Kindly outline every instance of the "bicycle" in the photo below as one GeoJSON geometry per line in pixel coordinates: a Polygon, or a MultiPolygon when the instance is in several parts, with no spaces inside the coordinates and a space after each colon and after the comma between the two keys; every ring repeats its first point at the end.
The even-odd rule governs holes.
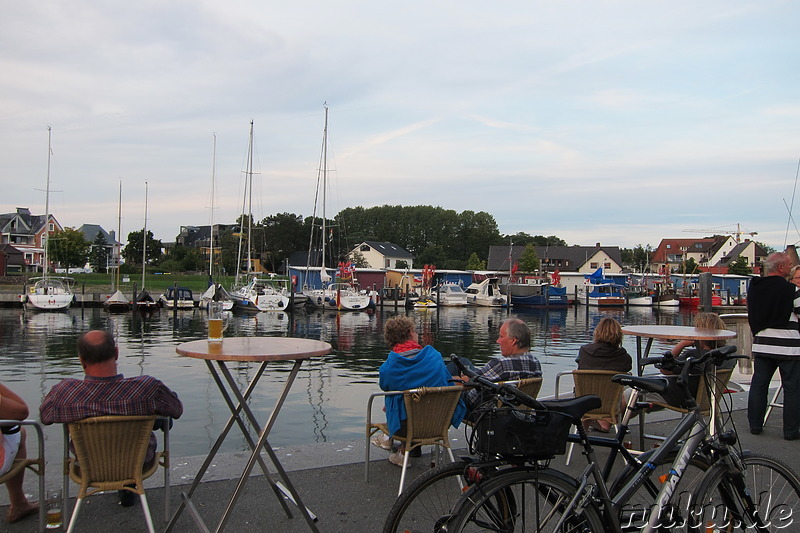
{"type": "MultiPolygon", "coordinates": [[[[690,409],[660,447],[651,453],[639,469],[630,475],[613,494],[603,477],[591,443],[581,425],[577,425],[579,437],[589,464],[578,478],[571,478],[560,472],[536,464],[499,470],[482,482],[473,484],[449,513],[441,521],[439,531],[455,532],[468,531],[541,531],[621,531],[632,529],[647,531],[726,531],[754,529],[758,531],[773,531],[785,527],[800,503],[800,481],[792,471],[777,460],[754,454],[730,453],[737,439],[734,429],[711,436],[707,435],[708,426],[687,387],[690,368],[713,360],[715,364],[721,363],[736,347],[723,347],[683,362],[669,361],[682,369],[678,380],[690,409]],[[641,515],[641,522],[634,522],[630,515],[623,524],[620,510],[651,476],[654,468],[674,456],[670,474],[661,486],[651,508],[641,515]],[[697,492],[689,502],[673,502],[677,486],[689,462],[699,456],[709,465],[698,486],[697,492]],[[757,486],[755,497],[747,487],[757,481],[768,486],[757,486]],[[684,438],[677,454],[672,449],[684,438]]],[[[646,392],[663,393],[666,389],[666,379],[617,375],[614,380],[646,392]]]]}
{"type": "MultiPolygon", "coordinates": [[[[448,514],[463,493],[473,482],[487,478],[500,468],[524,465],[530,458],[510,456],[498,457],[491,454],[478,454],[478,457],[464,456],[455,462],[442,464],[420,475],[399,495],[387,516],[383,529],[384,533],[394,533],[410,531],[431,531],[439,527],[443,516],[448,514]]],[[[630,419],[638,415],[641,410],[650,407],[650,403],[640,402],[635,394],[629,400],[615,437],[586,436],[592,445],[610,449],[601,473],[607,482],[619,457],[625,465],[621,473],[614,480],[612,486],[620,486],[621,479],[626,478],[641,467],[641,462],[625,445],[624,439],[630,432],[628,428],[630,419]]],[[[495,383],[479,377],[470,386],[480,387],[495,394],[503,405],[520,405],[520,401],[515,398],[518,391],[512,390],[500,383],[495,383]]],[[[631,497],[635,504],[634,509],[638,510],[640,505],[652,502],[660,487],[648,479],[640,489],[642,497],[631,497]]],[[[660,469],[668,468],[674,460],[672,456],[662,464],[656,465],[654,476],[657,480],[663,473],[660,469]]],[[[706,463],[694,460],[690,465],[702,472],[709,468],[706,463]]],[[[567,438],[569,442],[581,444],[580,435],[570,434],[567,438]]],[[[559,406],[558,402],[543,401],[540,405],[546,408],[559,406]]],[[[459,359],[453,354],[453,361],[459,363],[459,359]]],[[[647,457],[651,452],[647,452],[639,457],[647,457]]]]}
{"type": "MultiPolygon", "coordinates": [[[[446,515],[464,491],[475,482],[486,478],[499,469],[512,466],[519,466],[535,458],[528,457],[500,456],[493,453],[479,453],[477,458],[463,457],[454,462],[442,464],[426,472],[409,484],[395,502],[387,517],[384,527],[384,533],[392,533],[408,531],[431,531],[440,526],[442,516],[446,515]]],[[[596,407],[598,399],[563,400],[541,403],[512,386],[493,382],[480,378],[475,378],[474,387],[478,382],[482,388],[495,394],[503,404],[534,406],[541,410],[565,410],[571,414],[565,416],[569,422],[596,407]]],[[[456,361],[458,356],[452,356],[456,361]]]]}

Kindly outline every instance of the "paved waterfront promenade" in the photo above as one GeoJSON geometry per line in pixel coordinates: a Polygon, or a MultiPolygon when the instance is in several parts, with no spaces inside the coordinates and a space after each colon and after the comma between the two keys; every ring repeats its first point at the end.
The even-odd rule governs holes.
{"type": "MultiPolygon", "coordinates": [[[[366,532],[379,531],[395,497],[401,469],[386,461],[387,452],[373,448],[369,485],[363,482],[363,441],[285,447],[277,451],[306,504],[319,517],[318,528],[324,532],[366,532]]],[[[227,527],[227,531],[236,532],[254,530],[277,532],[307,531],[307,524],[298,514],[292,520],[286,517],[262,476],[256,476],[249,481],[227,527]]],[[[746,393],[734,394],[734,419],[743,447],[760,451],[779,458],[796,470],[800,470],[800,441],[788,442],[782,439],[781,410],[774,412],[761,436],[750,436],[746,419],[746,393]]],[[[210,527],[214,528],[235,485],[230,478],[239,474],[246,459],[246,454],[225,454],[216,461],[195,494],[194,500],[210,527]]],[[[78,531],[103,532],[137,532],[146,530],[139,505],[129,508],[118,507],[115,493],[88,498],[79,518],[78,531]]],[[[172,503],[174,509],[180,501],[180,492],[187,489],[203,458],[173,458],[172,503]]],[[[159,486],[160,473],[148,480],[148,500],[157,529],[163,529],[163,488],[159,486]]],[[[648,432],[666,434],[675,422],[666,418],[669,414],[652,414],[648,419],[648,432]]],[[[36,531],[36,519],[32,517],[19,524],[11,525],[0,522],[0,531],[17,533],[36,531]]],[[[56,487],[60,482],[58,465],[48,464],[48,487],[56,487]]],[[[174,531],[193,532],[197,528],[185,512],[174,531]]],[[[429,462],[426,454],[420,459],[416,459],[410,475],[419,475],[429,462]]],[[[450,432],[456,448],[463,447],[464,433],[461,429],[450,432]]],[[[565,471],[575,473],[583,465],[579,455],[565,471]]],[[[36,494],[32,475],[26,477],[26,492],[36,494]]],[[[563,459],[555,459],[552,466],[563,467],[563,459]]],[[[7,505],[7,495],[3,491],[1,503],[7,505]]],[[[70,493],[76,493],[74,483],[70,493]]],[[[2,518],[8,510],[3,507],[2,518]]]]}

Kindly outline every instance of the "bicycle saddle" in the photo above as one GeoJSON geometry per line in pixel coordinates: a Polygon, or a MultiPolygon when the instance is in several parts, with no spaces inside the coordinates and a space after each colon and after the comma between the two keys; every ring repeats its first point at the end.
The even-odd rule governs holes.
{"type": "Polygon", "coordinates": [[[541,401],[542,404],[549,410],[567,415],[574,419],[579,419],[587,412],[602,406],[602,402],[599,396],[593,395],[585,395],[579,397],[560,400],[553,400],[541,401]]]}
{"type": "Polygon", "coordinates": [[[641,391],[661,394],[665,392],[669,386],[669,382],[667,378],[655,376],[656,377],[646,377],[634,376],[623,374],[618,374],[611,378],[612,382],[617,383],[634,388],[641,391]]]}

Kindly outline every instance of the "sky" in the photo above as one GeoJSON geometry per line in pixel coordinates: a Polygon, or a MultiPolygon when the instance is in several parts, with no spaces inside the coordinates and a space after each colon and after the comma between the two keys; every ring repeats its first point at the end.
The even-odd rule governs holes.
{"type": "Polygon", "coordinates": [[[571,245],[657,246],[662,238],[690,238],[737,231],[775,248],[800,241],[795,192],[800,156],[800,3],[793,1],[473,1],[382,2],[354,0],[320,1],[60,1],[16,2],[0,19],[0,213],[27,206],[35,214],[45,213],[49,126],[52,130],[50,173],[50,210],[62,225],[76,228],[85,223],[129,233],[146,225],[161,241],[173,241],[183,225],[233,223],[242,211],[250,122],[254,120],[253,213],[257,220],[283,211],[308,216],[314,212],[326,103],[328,107],[328,217],[349,206],[427,205],[492,213],[502,234],[556,235],[571,245]],[[120,182],[122,186],[121,224],[117,217],[120,182]]]}

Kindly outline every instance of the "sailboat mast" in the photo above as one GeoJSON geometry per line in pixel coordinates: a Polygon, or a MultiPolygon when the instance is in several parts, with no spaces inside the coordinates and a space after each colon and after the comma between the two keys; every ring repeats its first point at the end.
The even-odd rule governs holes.
{"type": "Polygon", "coordinates": [[[328,107],[325,103],[324,107],[325,113],[323,136],[322,156],[323,160],[323,167],[322,194],[322,245],[321,249],[322,253],[322,258],[321,265],[323,270],[325,269],[326,251],[326,243],[327,239],[326,228],[326,206],[327,184],[327,138],[328,116],[328,107]]]}
{"type": "Polygon", "coordinates": [[[250,136],[248,160],[248,179],[249,183],[248,188],[248,238],[247,242],[248,250],[247,258],[248,260],[247,273],[250,274],[252,266],[252,245],[251,241],[252,233],[252,192],[253,170],[253,120],[251,120],[250,127],[250,136]]]}
{"type": "Polygon", "coordinates": [[[144,218],[143,239],[142,270],[141,290],[143,291],[145,283],[146,260],[147,254],[146,250],[147,230],[147,219],[148,211],[147,207],[148,201],[148,182],[145,182],[145,207],[144,218]]]}
{"type": "Polygon", "coordinates": [[[122,187],[122,181],[120,178],[119,185],[118,216],[118,224],[117,233],[114,244],[115,254],[114,260],[116,268],[112,285],[113,285],[112,290],[115,291],[119,289],[120,273],[120,255],[121,251],[120,249],[121,227],[121,209],[122,187]]]}
{"type": "Polygon", "coordinates": [[[45,224],[44,245],[44,254],[43,277],[47,278],[49,267],[49,242],[50,230],[49,217],[50,219],[49,202],[50,176],[52,148],[51,147],[51,126],[48,126],[48,150],[47,163],[46,186],[45,224]]]}
{"type": "Polygon", "coordinates": [[[210,239],[209,270],[209,277],[212,278],[212,271],[214,255],[214,210],[215,188],[215,168],[216,146],[216,134],[212,133],[213,138],[212,161],[212,173],[211,196],[211,212],[210,239]]]}

